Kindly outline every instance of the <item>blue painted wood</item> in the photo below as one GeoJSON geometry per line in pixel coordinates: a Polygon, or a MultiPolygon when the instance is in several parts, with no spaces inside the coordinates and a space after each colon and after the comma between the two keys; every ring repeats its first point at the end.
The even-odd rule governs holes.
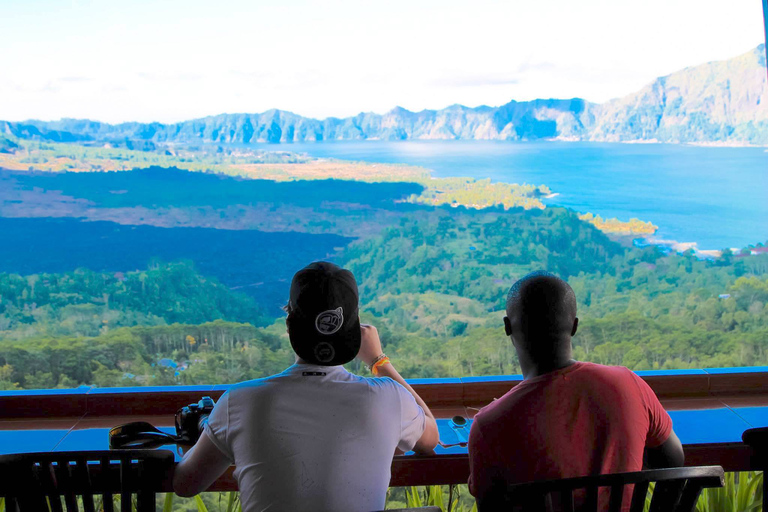
{"type": "Polygon", "coordinates": [[[93,388],[89,386],[81,386],[81,387],[70,389],[56,389],[12,390],[4,390],[0,391],[0,397],[11,396],[32,396],[69,395],[71,396],[88,394],[93,388]]]}
{"type": "Polygon", "coordinates": [[[639,376],[669,376],[692,375],[707,375],[707,371],[700,369],[680,369],[678,370],[656,370],[634,371],[639,376]]]}
{"type": "Polygon", "coordinates": [[[151,392],[155,393],[170,392],[168,393],[179,392],[209,392],[213,390],[214,386],[212,385],[180,385],[178,386],[148,386],[126,387],[102,388],[94,388],[89,391],[88,394],[103,394],[126,393],[147,393],[151,392]]]}
{"type": "MultiPolygon", "coordinates": [[[[715,409],[670,411],[674,427],[683,444],[699,444],[733,442],[741,442],[741,435],[745,429],[760,426],[768,426],[768,407],[752,407],[731,409],[725,407],[715,409]]],[[[108,428],[92,428],[88,429],[63,430],[24,430],[20,431],[6,430],[0,431],[0,454],[48,451],[99,450],[108,449],[108,428]]],[[[466,427],[458,430],[451,427],[450,419],[437,419],[441,442],[448,444],[454,444],[468,439],[472,421],[468,420],[466,427]]],[[[436,450],[437,454],[465,454],[468,448],[459,446],[444,448],[438,446],[436,450]]],[[[160,427],[161,430],[171,434],[175,433],[173,427],[160,427]]],[[[179,455],[172,445],[170,449],[179,455]]]]}
{"type": "Polygon", "coordinates": [[[768,427],[768,407],[736,407],[731,410],[749,424],[751,428],[768,427]]]}
{"type": "Polygon", "coordinates": [[[759,373],[768,372],[768,366],[754,366],[752,367],[742,367],[720,368],[704,369],[705,372],[709,374],[732,374],[755,373],[759,373]]]}
{"type": "Polygon", "coordinates": [[[749,424],[731,409],[725,407],[714,409],[668,411],[673,422],[673,428],[683,444],[698,444],[735,442],[740,443],[743,431],[750,428],[749,424]]]}
{"type": "Polygon", "coordinates": [[[18,431],[10,430],[0,430],[0,454],[31,453],[45,451],[53,451],[68,433],[67,429],[56,429],[54,430],[22,430],[18,431]]]}
{"type": "MultiPolygon", "coordinates": [[[[195,392],[226,391],[232,385],[224,384],[215,385],[173,386],[146,386],[102,388],[82,386],[74,389],[34,390],[22,390],[0,391],[0,397],[7,396],[63,395],[100,394],[122,393],[163,392],[195,392]]],[[[637,371],[638,376],[663,376],[735,374],[768,372],[768,365],[758,367],[743,367],[699,369],[661,370],[637,371]]],[[[407,379],[408,383],[414,385],[431,385],[467,383],[518,382],[523,380],[522,375],[498,375],[494,376],[488,376],[453,378],[429,378],[407,379]]]]}
{"type": "Polygon", "coordinates": [[[430,385],[453,384],[461,384],[462,379],[458,378],[417,378],[415,379],[406,379],[406,382],[412,385],[430,385]]]}
{"type": "MultiPolygon", "coordinates": [[[[684,444],[698,444],[732,442],[740,442],[742,432],[747,428],[768,426],[768,407],[752,407],[730,408],[724,406],[715,409],[670,411],[675,430],[684,444]]],[[[15,431],[11,430],[0,431],[0,453],[11,453],[58,450],[106,449],[108,445],[108,428],[66,431],[49,429],[15,431]]],[[[204,386],[171,386],[104,388],[83,387],[69,390],[25,390],[0,392],[0,396],[25,396],[62,395],[81,396],[85,394],[167,392],[191,392],[204,394],[214,390],[227,390],[229,385],[208,385],[204,386]]],[[[662,376],[716,374],[737,374],[761,372],[768,372],[768,367],[748,367],[744,368],[729,368],[681,370],[667,370],[636,372],[642,376],[662,376]]],[[[410,384],[445,384],[522,381],[520,374],[506,376],[468,377],[457,379],[409,379],[410,384]]],[[[442,441],[447,444],[453,444],[459,441],[456,430],[452,429],[448,419],[438,419],[438,425],[442,441]]],[[[438,447],[437,453],[466,453],[466,448],[458,446],[449,448],[438,447]]],[[[471,420],[463,431],[468,439],[471,420]]],[[[173,427],[166,427],[161,429],[173,434],[173,427]]]]}
{"type": "Polygon", "coordinates": [[[519,382],[523,380],[523,375],[499,375],[497,376],[486,376],[466,377],[462,377],[461,380],[462,383],[473,383],[496,382],[519,382]]]}

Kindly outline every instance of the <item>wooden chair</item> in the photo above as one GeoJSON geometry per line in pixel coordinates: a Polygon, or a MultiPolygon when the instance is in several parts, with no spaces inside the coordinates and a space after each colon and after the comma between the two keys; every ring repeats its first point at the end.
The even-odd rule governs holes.
{"type": "Polygon", "coordinates": [[[496,491],[478,503],[479,511],[566,512],[596,512],[600,510],[615,512],[626,510],[622,503],[625,485],[634,485],[629,511],[634,512],[643,512],[650,482],[656,482],[649,512],[693,512],[702,489],[724,486],[724,470],[719,466],[706,466],[655,470],[533,482],[506,486],[496,491]],[[609,490],[608,509],[599,509],[599,488],[609,490]],[[574,498],[580,492],[583,501],[580,505],[574,498]]]}
{"type": "Polygon", "coordinates": [[[136,512],[155,512],[155,496],[163,482],[171,476],[174,460],[173,452],[165,450],[111,450],[90,452],[49,452],[0,456],[0,497],[6,498],[6,511],[11,512],[39,512],[43,511],[62,512],[79,512],[78,495],[84,512],[95,512],[94,496],[100,495],[104,512],[114,512],[113,495],[120,495],[120,512],[132,512],[132,497],[136,494],[135,507],[136,512]]]}
{"type": "Polygon", "coordinates": [[[766,469],[768,469],[768,427],[763,427],[745,430],[742,436],[743,442],[750,446],[752,453],[750,467],[755,470],[763,471],[763,484],[762,488],[763,492],[762,497],[763,509],[768,502],[768,485],[766,485],[765,476],[766,469]]]}

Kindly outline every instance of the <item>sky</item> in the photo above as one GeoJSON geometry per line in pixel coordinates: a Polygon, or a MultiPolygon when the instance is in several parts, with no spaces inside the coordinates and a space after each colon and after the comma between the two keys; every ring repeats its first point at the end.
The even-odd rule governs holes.
{"type": "Polygon", "coordinates": [[[598,103],[633,92],[657,77],[689,66],[743,54],[765,40],[760,0],[427,0],[357,0],[353,1],[259,0],[130,0],[0,0],[0,120],[86,118],[107,122],[142,121],[173,122],[224,113],[261,112],[275,107],[313,118],[344,117],[363,112],[385,113],[397,105],[412,110],[443,108],[452,104],[497,106],[515,100],[580,97],[598,103]]]}

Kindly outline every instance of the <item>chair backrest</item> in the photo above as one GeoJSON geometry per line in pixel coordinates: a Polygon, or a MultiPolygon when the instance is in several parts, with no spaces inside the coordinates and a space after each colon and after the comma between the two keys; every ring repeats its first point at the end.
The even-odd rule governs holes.
{"type": "Polygon", "coordinates": [[[760,428],[753,428],[744,431],[742,437],[743,442],[751,447],[753,455],[752,462],[753,469],[764,470],[768,464],[768,427],[764,427],[760,428]]]}
{"type": "Polygon", "coordinates": [[[163,484],[172,474],[174,454],[166,450],[112,450],[92,452],[49,452],[0,456],[0,497],[6,498],[6,511],[11,512],[36,512],[50,510],[54,512],[79,512],[79,501],[84,512],[95,512],[98,501],[105,512],[114,512],[113,496],[120,495],[120,512],[155,512],[155,496],[163,484]],[[135,495],[135,509],[131,506],[135,495]]]}
{"type": "Polygon", "coordinates": [[[634,485],[629,510],[635,512],[643,511],[650,483],[655,482],[650,512],[693,512],[702,488],[721,487],[725,484],[723,468],[719,466],[707,466],[653,470],[534,482],[503,486],[478,503],[480,512],[495,511],[553,512],[557,511],[570,512],[578,511],[589,512],[607,511],[618,512],[626,509],[623,499],[625,486],[634,485]],[[607,503],[601,505],[599,497],[601,489],[608,492],[607,503]]]}
{"type": "MultiPolygon", "coordinates": [[[[752,453],[750,463],[752,469],[756,470],[765,471],[768,467],[768,427],[762,427],[745,430],[742,436],[742,441],[750,446],[752,453]]],[[[768,486],[764,483],[762,487],[762,501],[764,509],[768,501],[768,486]]]]}

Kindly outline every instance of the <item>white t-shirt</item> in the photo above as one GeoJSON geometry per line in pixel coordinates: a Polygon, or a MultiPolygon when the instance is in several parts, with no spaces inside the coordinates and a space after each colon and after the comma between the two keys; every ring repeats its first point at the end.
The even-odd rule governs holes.
{"type": "Polygon", "coordinates": [[[425,413],[405,388],[389,378],[364,378],[351,374],[341,366],[330,367],[302,364],[295,364],[276,376],[237,384],[221,397],[209,418],[205,432],[211,440],[236,466],[234,475],[238,482],[244,512],[268,511],[363,512],[383,510],[390,477],[391,462],[396,449],[411,450],[425,429],[425,413]]]}

